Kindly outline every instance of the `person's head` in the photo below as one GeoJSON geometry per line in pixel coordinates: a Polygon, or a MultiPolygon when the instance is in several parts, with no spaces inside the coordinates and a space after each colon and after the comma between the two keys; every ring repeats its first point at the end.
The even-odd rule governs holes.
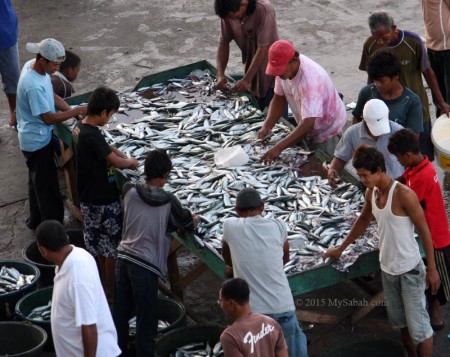
{"type": "Polygon", "coordinates": [[[368,19],[369,28],[372,34],[379,44],[383,46],[386,46],[395,41],[395,31],[396,27],[393,19],[387,12],[383,11],[376,11],[371,14],[368,19]]]}
{"type": "Polygon", "coordinates": [[[232,316],[236,314],[236,311],[248,305],[249,301],[250,290],[248,284],[244,279],[238,278],[233,278],[223,282],[219,294],[219,298],[218,302],[225,314],[232,316]]]}
{"type": "Polygon", "coordinates": [[[266,74],[272,76],[279,76],[282,80],[288,79],[292,79],[297,73],[299,65],[299,53],[295,49],[293,45],[290,41],[280,40],[275,42],[270,46],[268,56],[268,63],[266,69],[266,74]]]}
{"type": "Polygon", "coordinates": [[[376,137],[390,132],[389,114],[389,110],[386,104],[382,100],[376,99],[370,99],[364,106],[363,113],[363,117],[366,124],[371,134],[376,137]]]}
{"type": "Polygon", "coordinates": [[[81,59],[78,55],[73,52],[69,50],[65,50],[65,60],[61,63],[59,71],[71,82],[75,81],[77,78],[80,70],[81,64],[81,59]]]}
{"type": "Polygon", "coordinates": [[[56,40],[51,38],[47,38],[38,43],[27,43],[26,46],[27,51],[36,54],[36,61],[45,73],[51,74],[60,69],[60,64],[64,61],[65,57],[65,51],[64,46],[60,42],[56,40]]]}
{"type": "Polygon", "coordinates": [[[166,182],[172,169],[172,162],[169,156],[165,150],[160,149],[156,149],[149,152],[146,157],[145,161],[144,166],[145,179],[148,181],[156,179],[161,179],[163,184],[166,182]]]}
{"type": "Polygon", "coordinates": [[[362,145],[357,148],[353,154],[352,164],[356,170],[362,184],[369,188],[373,188],[376,183],[381,175],[386,173],[386,167],[384,158],[382,153],[377,150],[376,148],[365,145],[362,145]]]}
{"type": "Polygon", "coordinates": [[[216,15],[223,19],[227,18],[232,19],[241,19],[248,15],[252,14],[254,12],[256,4],[256,0],[215,0],[214,5],[216,15]]]}
{"type": "Polygon", "coordinates": [[[38,245],[42,252],[42,248],[51,252],[55,253],[60,251],[66,246],[70,245],[69,239],[65,231],[64,227],[59,221],[53,220],[46,220],[39,224],[35,232],[36,238],[38,245]]]}
{"type": "Polygon", "coordinates": [[[377,89],[382,95],[392,90],[395,86],[399,85],[399,82],[401,70],[401,64],[398,58],[393,51],[387,48],[382,48],[373,53],[368,60],[367,65],[367,71],[368,75],[373,81],[377,89]]]}
{"type": "Polygon", "coordinates": [[[394,133],[390,138],[388,144],[388,149],[390,153],[396,156],[401,165],[408,167],[413,165],[417,158],[421,159],[420,144],[417,135],[411,129],[405,128],[394,133]]]}
{"type": "Polygon", "coordinates": [[[92,94],[89,100],[87,108],[87,115],[93,117],[100,117],[101,119],[99,123],[101,126],[107,123],[112,115],[117,111],[120,105],[120,101],[116,93],[112,89],[105,87],[97,87],[92,94]]]}
{"type": "Polygon", "coordinates": [[[246,217],[259,215],[263,212],[264,208],[264,204],[258,191],[253,188],[243,188],[238,194],[236,200],[236,204],[235,208],[237,213],[240,217],[246,217]]]}

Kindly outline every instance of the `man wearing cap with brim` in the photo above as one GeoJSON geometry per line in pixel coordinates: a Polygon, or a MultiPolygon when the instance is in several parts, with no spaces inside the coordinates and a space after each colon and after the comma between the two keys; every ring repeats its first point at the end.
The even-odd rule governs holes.
{"type": "Polygon", "coordinates": [[[395,178],[400,177],[403,173],[404,169],[395,156],[389,152],[387,148],[389,139],[393,134],[403,128],[401,125],[389,120],[389,110],[386,104],[382,100],[376,99],[371,99],[365,104],[363,112],[364,121],[351,126],[345,131],[336,147],[332,161],[328,170],[328,179],[332,187],[336,187],[336,180],[339,176],[339,174],[345,166],[352,158],[354,150],[363,144],[374,147],[383,154],[386,165],[386,172],[390,177],[395,178]]]}
{"type": "Polygon", "coordinates": [[[266,74],[276,76],[274,96],[270,104],[267,117],[258,135],[262,139],[268,135],[279,119],[283,111],[284,106],[288,103],[298,124],[293,131],[264,154],[261,160],[266,163],[270,163],[279,157],[282,151],[298,143],[306,138],[312,149],[320,149],[332,155],[340,133],[347,120],[347,116],[345,106],[326,71],[318,64],[307,57],[298,53],[291,42],[284,40],[279,40],[272,45],[269,50],[269,62],[266,69],[266,74]]]}
{"type": "Polygon", "coordinates": [[[20,148],[24,154],[29,172],[29,195],[30,215],[26,223],[28,228],[34,230],[42,221],[52,219],[57,220],[62,223],[64,216],[64,207],[62,198],[60,193],[56,167],[53,157],[53,146],[51,140],[54,124],[62,122],[75,116],[86,114],[86,107],[79,107],[61,112],[55,113],[55,98],[51,82],[50,75],[59,69],[60,64],[65,58],[65,51],[63,45],[54,39],[48,38],[38,43],[29,43],[25,46],[29,52],[37,54],[34,62],[25,65],[20,75],[17,92],[17,128],[20,148]]]}
{"type": "Polygon", "coordinates": [[[250,305],[253,312],[270,316],[280,324],[288,346],[289,357],[302,357],[307,356],[307,344],[306,337],[302,330],[296,317],[294,300],[289,285],[288,280],[283,268],[285,263],[289,262],[289,245],[287,239],[287,228],[284,222],[271,218],[262,217],[264,204],[258,192],[252,188],[245,188],[238,193],[235,208],[239,218],[229,218],[224,221],[223,228],[223,246],[222,253],[226,264],[225,273],[229,276],[245,279],[250,287],[250,305]]]}

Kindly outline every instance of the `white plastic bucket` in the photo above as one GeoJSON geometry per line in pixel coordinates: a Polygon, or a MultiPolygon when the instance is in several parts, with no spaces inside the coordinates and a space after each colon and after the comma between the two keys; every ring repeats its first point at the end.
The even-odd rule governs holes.
{"type": "Polygon", "coordinates": [[[431,134],[431,138],[434,145],[437,162],[440,167],[445,170],[450,170],[450,119],[444,113],[436,120],[432,128],[431,134]]]}
{"type": "Polygon", "coordinates": [[[249,160],[249,158],[247,154],[239,144],[235,146],[221,149],[215,153],[215,163],[218,167],[225,168],[236,167],[245,165],[249,160]]]}

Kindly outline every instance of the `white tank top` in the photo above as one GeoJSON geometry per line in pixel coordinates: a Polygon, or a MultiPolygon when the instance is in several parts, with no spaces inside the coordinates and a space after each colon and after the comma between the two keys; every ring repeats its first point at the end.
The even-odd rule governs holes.
{"type": "Polygon", "coordinates": [[[375,199],[375,192],[378,188],[374,188],[372,195],[372,212],[378,223],[379,243],[379,256],[381,269],[385,272],[392,275],[399,275],[409,271],[415,267],[420,262],[421,257],[418,245],[414,237],[414,226],[411,220],[408,216],[397,216],[393,214],[391,209],[393,193],[398,182],[395,180],[388,194],[388,198],[385,207],[382,209],[378,208],[375,199]]]}

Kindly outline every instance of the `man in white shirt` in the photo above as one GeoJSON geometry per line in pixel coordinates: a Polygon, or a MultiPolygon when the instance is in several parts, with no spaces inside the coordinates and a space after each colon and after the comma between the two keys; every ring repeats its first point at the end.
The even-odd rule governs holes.
{"type": "Polygon", "coordinates": [[[105,295],[100,280],[97,267],[94,259],[87,251],[69,244],[69,240],[62,224],[55,220],[48,220],[41,223],[36,230],[36,237],[39,249],[43,257],[56,265],[56,272],[54,283],[52,299],[51,320],[52,334],[56,355],[66,357],[92,356],[103,357],[112,357],[120,355],[121,351],[117,344],[117,335],[105,295]]]}

